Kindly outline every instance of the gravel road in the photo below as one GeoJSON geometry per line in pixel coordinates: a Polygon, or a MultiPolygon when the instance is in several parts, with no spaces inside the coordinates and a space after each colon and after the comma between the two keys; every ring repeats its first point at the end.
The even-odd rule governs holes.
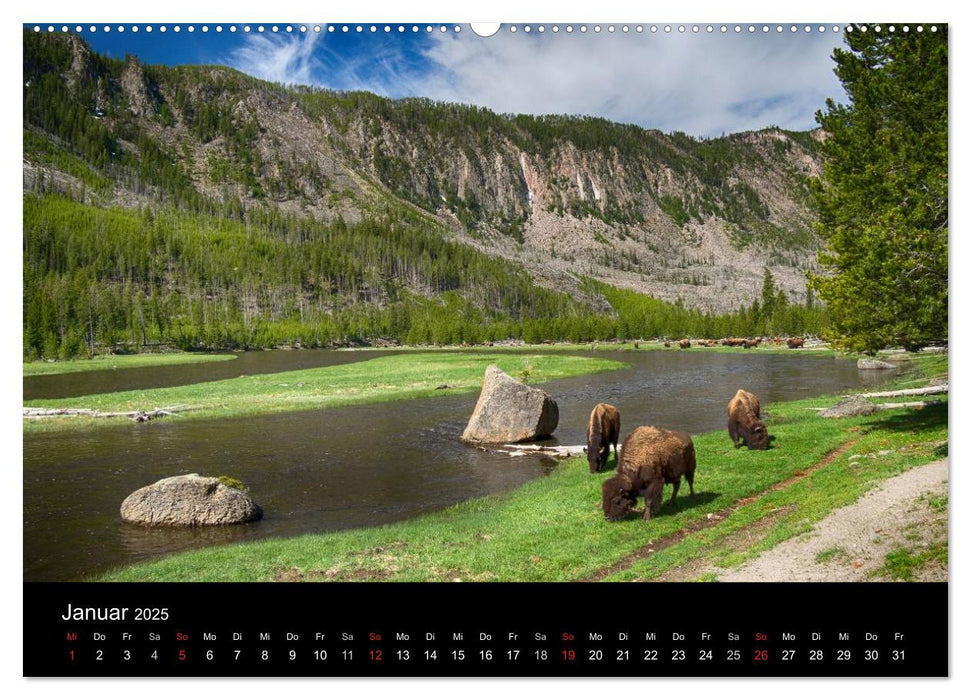
{"type": "MultiPolygon", "coordinates": [[[[909,470],[887,480],[852,504],[836,510],[815,525],[812,531],[783,543],[736,569],[731,570],[717,569],[713,572],[720,581],[771,582],[803,581],[808,582],[839,581],[888,580],[877,571],[884,565],[886,554],[904,547],[920,551],[937,542],[947,542],[947,509],[932,509],[930,501],[947,494],[948,469],[946,459],[909,470]]],[[[947,571],[941,564],[924,566],[918,573],[917,580],[947,581],[947,571]]]]}

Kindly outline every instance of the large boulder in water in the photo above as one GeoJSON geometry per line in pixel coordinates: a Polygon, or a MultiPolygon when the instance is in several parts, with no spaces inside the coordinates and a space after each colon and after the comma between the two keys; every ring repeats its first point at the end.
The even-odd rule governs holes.
{"type": "Polygon", "coordinates": [[[482,390],[472,415],[462,437],[464,441],[476,443],[511,443],[538,439],[550,436],[557,426],[559,417],[558,405],[545,391],[528,386],[504,373],[496,365],[491,365],[486,369],[482,390]]]}
{"type": "Polygon", "coordinates": [[[262,510],[245,491],[226,484],[218,478],[190,474],[165,478],[135,491],[124,500],[121,506],[121,516],[124,521],[135,524],[153,526],[195,526],[231,524],[259,520],[262,516],[262,510]]]}
{"type": "Polygon", "coordinates": [[[858,369],[865,370],[880,370],[897,369],[896,365],[880,360],[868,358],[859,358],[857,364],[858,369]]]}

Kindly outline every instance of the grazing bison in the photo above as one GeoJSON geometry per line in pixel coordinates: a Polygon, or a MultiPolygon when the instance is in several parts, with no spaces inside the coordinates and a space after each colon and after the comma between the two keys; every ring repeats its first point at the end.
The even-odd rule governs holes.
{"type": "Polygon", "coordinates": [[[613,444],[615,455],[617,451],[617,445],[620,429],[620,417],[619,412],[614,406],[604,403],[599,403],[594,408],[589,418],[587,434],[587,449],[588,461],[591,473],[599,472],[605,467],[610,453],[610,445],[613,444]]]}
{"type": "Polygon", "coordinates": [[[607,521],[621,520],[627,516],[636,504],[638,495],[642,495],[645,500],[644,521],[660,508],[664,483],[674,484],[670,502],[674,503],[679,489],[681,476],[684,475],[693,496],[693,481],[696,465],[694,448],[691,439],[686,433],[647,426],[640,426],[627,436],[622,446],[616,475],[605,481],[602,486],[602,508],[607,521]]]}
{"type": "Polygon", "coordinates": [[[756,396],[740,388],[728,405],[728,430],[734,446],[738,449],[743,443],[751,450],[768,450],[769,437],[765,425],[760,419],[760,405],[756,396]]]}
{"type": "Polygon", "coordinates": [[[791,349],[802,348],[804,345],[804,338],[798,337],[800,338],[788,338],[786,341],[788,348],[791,349]]]}
{"type": "Polygon", "coordinates": [[[691,342],[687,339],[683,339],[679,341],[679,347],[682,349],[687,349],[691,347],[691,342]]]}

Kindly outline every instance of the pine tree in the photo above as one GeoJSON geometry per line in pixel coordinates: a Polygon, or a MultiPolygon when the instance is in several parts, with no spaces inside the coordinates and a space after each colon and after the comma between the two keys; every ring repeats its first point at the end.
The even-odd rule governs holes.
{"type": "Polygon", "coordinates": [[[830,309],[834,342],[846,348],[870,352],[896,344],[912,349],[947,337],[948,273],[948,35],[947,26],[911,28],[907,33],[854,26],[846,35],[847,50],[835,50],[836,73],[850,98],[848,106],[827,101],[827,110],[816,115],[826,135],[821,147],[824,158],[823,180],[813,189],[820,213],[819,232],[827,244],[818,257],[824,272],[810,277],[810,283],[830,309]]]}
{"type": "Polygon", "coordinates": [[[777,292],[773,276],[768,267],[764,267],[764,272],[762,289],[761,294],[761,305],[762,317],[764,321],[762,333],[769,329],[774,315],[777,301],[777,292]]]}

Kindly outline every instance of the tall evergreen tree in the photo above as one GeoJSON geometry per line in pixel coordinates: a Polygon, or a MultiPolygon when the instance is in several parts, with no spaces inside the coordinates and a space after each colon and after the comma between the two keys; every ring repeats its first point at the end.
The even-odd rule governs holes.
{"type": "Polygon", "coordinates": [[[912,349],[947,337],[948,271],[948,32],[946,26],[911,28],[908,32],[854,26],[846,35],[847,50],[834,51],[835,70],[850,99],[847,105],[827,101],[827,109],[816,116],[826,135],[822,145],[824,176],[814,189],[820,215],[819,232],[827,244],[819,257],[823,274],[810,276],[810,283],[830,309],[834,342],[846,348],[870,352],[896,344],[912,349]]]}

